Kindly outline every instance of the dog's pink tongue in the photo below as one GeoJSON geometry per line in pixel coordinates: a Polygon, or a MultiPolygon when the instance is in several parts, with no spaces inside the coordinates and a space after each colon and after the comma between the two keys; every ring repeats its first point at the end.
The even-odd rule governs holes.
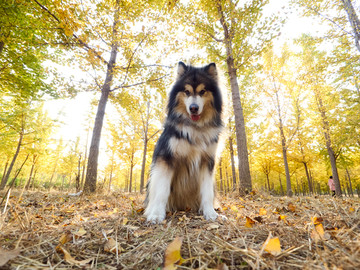
{"type": "Polygon", "coordinates": [[[191,115],[191,119],[194,121],[198,121],[200,119],[200,115],[191,115]]]}

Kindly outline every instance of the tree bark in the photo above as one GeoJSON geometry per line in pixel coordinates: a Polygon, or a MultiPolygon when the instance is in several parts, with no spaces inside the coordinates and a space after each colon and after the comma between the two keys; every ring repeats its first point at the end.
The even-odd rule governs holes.
{"type": "Polygon", "coordinates": [[[346,11],[348,18],[349,21],[353,30],[354,35],[355,45],[359,52],[360,52],[360,21],[352,4],[351,0],[340,0],[342,1],[344,6],[344,10],[346,11]]]}
{"type": "Polygon", "coordinates": [[[303,161],[304,168],[305,170],[308,183],[309,189],[309,193],[312,194],[314,192],[313,189],[312,183],[310,177],[308,170],[307,163],[303,161]]]}
{"type": "Polygon", "coordinates": [[[132,190],[132,185],[133,173],[133,169],[135,165],[134,164],[134,150],[132,149],[130,164],[130,172],[129,179],[130,177],[129,184],[129,191],[131,194],[132,190]]]}
{"type": "Polygon", "coordinates": [[[12,171],[14,165],[16,161],[18,155],[20,151],[21,146],[24,134],[24,130],[23,127],[21,131],[20,131],[18,143],[15,153],[7,171],[5,176],[2,180],[0,186],[0,190],[2,190],[4,189],[12,171]]]}
{"type": "Polygon", "coordinates": [[[280,130],[281,136],[282,150],[284,165],[285,168],[286,182],[287,196],[291,197],[293,194],[291,186],[291,181],[288,164],[287,155],[287,150],[285,138],[283,128],[281,125],[280,130]]]}
{"type": "Polygon", "coordinates": [[[279,180],[281,191],[281,195],[284,195],[284,192],[282,183],[280,173],[279,174],[279,180]]]}
{"type": "Polygon", "coordinates": [[[270,187],[269,174],[266,174],[267,183],[268,187],[268,191],[270,192],[271,188],[270,187]]]}
{"type": "Polygon", "coordinates": [[[6,161],[3,173],[2,178],[0,183],[2,183],[3,180],[7,171],[7,168],[9,164],[8,165],[9,161],[9,156],[6,161]]]}
{"type": "Polygon", "coordinates": [[[230,135],[229,140],[230,155],[231,161],[232,176],[233,186],[233,190],[237,189],[236,188],[236,172],[235,168],[234,153],[232,137],[230,135]]]}
{"type": "Polygon", "coordinates": [[[348,177],[349,187],[351,196],[354,197],[352,186],[352,184],[349,171],[347,167],[346,169],[346,172],[348,177]]]}
{"type": "Polygon", "coordinates": [[[31,168],[29,177],[27,182],[25,186],[25,189],[28,190],[30,186],[33,173],[36,161],[36,155],[33,160],[31,168]]]}
{"type": "Polygon", "coordinates": [[[330,133],[330,129],[322,99],[319,92],[317,90],[315,93],[317,101],[318,108],[320,113],[323,126],[323,132],[325,140],[326,146],[330,161],[332,172],[332,174],[335,186],[335,192],[337,196],[341,196],[342,193],[341,190],[340,182],[337,169],[336,160],[335,154],[333,149],[332,144],[330,133]]]}
{"type": "Polygon", "coordinates": [[[146,163],[147,147],[148,143],[147,132],[147,128],[146,130],[146,134],[144,140],[144,145],[142,161],[142,165],[140,181],[140,193],[142,194],[144,189],[144,185],[145,167],[146,163]]]}
{"type": "Polygon", "coordinates": [[[76,192],[77,194],[80,190],[80,179],[81,163],[81,154],[79,154],[78,167],[78,172],[77,172],[75,180],[76,192]]]}
{"type": "Polygon", "coordinates": [[[231,89],[233,106],[235,118],[235,129],[236,133],[237,145],[239,164],[238,166],[239,170],[239,176],[240,192],[244,193],[248,192],[252,190],[252,184],[249,164],[248,155],[247,142],[244,117],[241,102],[239,87],[237,80],[237,69],[235,66],[233,53],[232,48],[232,38],[229,31],[228,26],[225,20],[223,11],[220,2],[218,6],[218,11],[220,18],[220,22],[223,28],[224,32],[224,40],[226,52],[227,59],[226,60],[231,89]]]}
{"type": "Polygon", "coordinates": [[[116,61],[117,51],[118,47],[117,34],[117,30],[119,22],[119,0],[117,0],[115,10],[113,28],[113,38],[111,48],[110,60],[107,67],[107,71],[104,83],[101,90],[101,95],[96,115],[93,131],[88,159],[86,177],[84,187],[84,192],[88,194],[96,192],[97,171],[98,165],[98,160],[100,141],[104,118],[105,114],[105,110],[108,99],[110,93],[110,89],[113,79],[114,69],[116,61]]]}
{"type": "Polygon", "coordinates": [[[112,161],[110,171],[109,181],[108,188],[108,192],[110,195],[111,189],[111,185],[113,173],[113,163],[114,161],[112,157],[112,161]]]}
{"type": "Polygon", "coordinates": [[[88,130],[86,138],[85,153],[83,164],[81,179],[80,185],[80,189],[83,189],[84,183],[85,171],[86,167],[87,155],[88,154],[87,150],[88,142],[89,132],[88,130]]]}

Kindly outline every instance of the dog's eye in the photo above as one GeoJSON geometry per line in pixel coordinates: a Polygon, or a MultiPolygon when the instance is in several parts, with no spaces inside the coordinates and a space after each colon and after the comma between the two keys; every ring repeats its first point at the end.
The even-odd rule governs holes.
{"type": "Polygon", "coordinates": [[[191,96],[189,95],[191,94],[189,90],[186,90],[184,91],[187,96],[191,96]]]}
{"type": "Polygon", "coordinates": [[[204,95],[206,91],[205,90],[201,90],[199,93],[200,96],[204,95]]]}

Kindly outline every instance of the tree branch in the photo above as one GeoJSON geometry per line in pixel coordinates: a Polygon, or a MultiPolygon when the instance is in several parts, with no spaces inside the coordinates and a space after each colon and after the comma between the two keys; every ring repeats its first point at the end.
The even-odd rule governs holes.
{"type": "MultiPolygon", "coordinates": [[[[90,51],[95,54],[96,57],[102,62],[107,65],[108,65],[108,63],[97,51],[92,48],[75,34],[73,33],[72,35],[75,39],[79,41],[80,45],[88,51],[90,51]]],[[[43,5],[37,0],[33,0],[38,6],[46,12],[59,23],[60,23],[60,19],[58,19],[56,15],[51,12],[48,8],[43,5]]]]}
{"type": "Polygon", "coordinates": [[[124,88],[128,88],[140,85],[151,82],[154,82],[162,79],[170,75],[171,74],[166,74],[158,78],[152,80],[148,80],[137,83],[130,85],[121,85],[110,90],[110,92],[112,92],[116,90],[124,88]]]}

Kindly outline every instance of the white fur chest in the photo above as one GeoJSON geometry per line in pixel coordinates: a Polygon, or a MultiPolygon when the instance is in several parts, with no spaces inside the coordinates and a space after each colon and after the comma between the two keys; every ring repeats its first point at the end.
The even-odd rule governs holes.
{"type": "Polygon", "coordinates": [[[180,126],[182,127],[177,127],[177,131],[181,134],[183,138],[172,137],[169,142],[169,146],[174,156],[182,157],[186,157],[188,159],[200,159],[201,155],[205,154],[210,156],[214,156],[216,151],[218,138],[222,128],[215,128],[213,127],[205,129],[197,129],[193,127],[187,126],[180,126]]]}

